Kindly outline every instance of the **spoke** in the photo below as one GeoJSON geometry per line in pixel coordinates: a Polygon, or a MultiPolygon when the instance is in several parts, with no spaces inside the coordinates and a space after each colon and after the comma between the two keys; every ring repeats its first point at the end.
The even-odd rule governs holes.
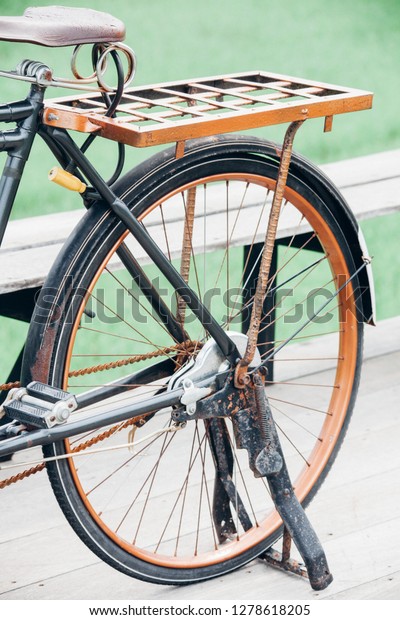
{"type": "MultiPolygon", "coordinates": [[[[109,474],[103,479],[85,493],[87,497],[88,496],[109,480],[119,471],[123,468],[134,459],[136,458],[154,442],[158,438],[154,438],[137,452],[124,461],[113,471],[109,474]]],[[[89,457],[95,455],[89,455],[89,457]]],[[[87,459],[85,462],[87,463],[87,459]]]]}
{"type": "Polygon", "coordinates": [[[92,297],[101,303],[106,309],[113,313],[115,317],[119,319],[131,329],[137,333],[145,339],[145,341],[142,341],[145,345],[153,347],[155,351],[161,352],[160,354],[164,355],[170,359],[174,359],[174,356],[170,353],[166,352],[163,348],[158,345],[145,336],[145,335],[132,325],[106,304],[98,299],[95,295],[92,294],[92,297]]]}
{"type": "MultiPolygon", "coordinates": [[[[188,283],[189,281],[191,258],[192,257],[197,285],[197,291],[201,302],[201,292],[195,256],[193,250],[193,231],[196,199],[197,187],[195,186],[187,189],[187,199],[182,191],[181,193],[182,201],[185,214],[181,256],[180,273],[185,282],[188,283]]],[[[179,294],[177,310],[177,318],[183,327],[185,319],[186,309],[187,305],[183,298],[179,294]]]]}
{"type": "MultiPolygon", "coordinates": [[[[263,332],[268,328],[269,328],[273,325],[278,321],[294,310],[299,305],[304,303],[308,298],[308,292],[305,297],[299,302],[297,302],[282,314],[275,318],[275,319],[259,330],[259,334],[263,332]]],[[[331,279],[318,289],[317,288],[317,292],[324,289],[335,280],[331,279]]],[[[276,305],[267,312],[267,313],[263,315],[263,319],[267,318],[271,313],[271,312],[277,308],[277,303],[276,305]]],[[[301,281],[297,284],[296,288],[298,287],[311,272],[308,272],[301,281]]],[[[263,358],[270,353],[271,349],[262,356],[263,358]]],[[[304,325],[305,326],[312,321],[308,320],[304,325]]],[[[287,342],[292,341],[290,337],[287,342]]],[[[283,298],[282,299],[287,298],[287,295],[283,298]]],[[[300,327],[298,331],[302,331],[300,327]]],[[[296,332],[292,335],[295,336],[296,332]]],[[[332,297],[329,301],[332,301],[332,297]]],[[[280,346],[283,347],[283,344],[280,346]]]]}
{"type": "Polygon", "coordinates": [[[269,488],[265,479],[265,477],[261,477],[260,479],[264,485],[264,486],[267,491],[268,495],[272,498],[270,489],[269,488]]]}
{"type": "Polygon", "coordinates": [[[71,355],[71,357],[80,358],[84,358],[103,357],[122,357],[120,358],[126,357],[130,357],[132,356],[132,352],[128,353],[102,353],[80,354],[75,354],[71,355]]]}
{"type": "MultiPolygon", "coordinates": [[[[281,319],[289,313],[293,311],[296,307],[302,304],[308,300],[309,294],[308,292],[305,297],[299,302],[298,301],[285,312],[277,317],[259,330],[259,334],[261,333],[281,319]]],[[[315,266],[303,276],[294,288],[292,292],[301,285],[310,274],[314,272],[315,266]]],[[[277,309],[278,305],[279,304],[275,304],[268,312],[262,315],[262,320],[265,320],[273,311],[277,309]]],[[[330,284],[335,280],[331,279],[315,291],[317,292],[323,290],[330,284]]],[[[281,298],[279,302],[280,303],[289,296],[289,293],[281,298]]]]}
{"type": "Polygon", "coordinates": [[[93,298],[105,308],[108,310],[117,318],[123,323],[128,326],[131,330],[135,332],[144,339],[144,343],[150,345],[159,349],[156,344],[148,338],[139,330],[126,320],[119,314],[102,301],[100,300],[92,293],[91,297],[93,298]]]}
{"type": "MultiPolygon", "coordinates": [[[[319,264],[327,259],[325,255],[323,258],[319,259],[311,264],[307,267],[301,270],[292,276],[288,278],[283,282],[271,289],[269,287],[264,297],[264,301],[269,296],[274,295],[276,291],[280,289],[292,281],[310,270],[313,271],[319,264]]],[[[251,307],[254,300],[254,295],[241,309],[235,316],[238,316],[243,310],[251,307]]],[[[298,287],[305,278],[297,284],[293,291],[298,287]]],[[[270,310],[273,311],[278,306],[274,306],[274,308],[270,310]]],[[[281,301],[286,297],[282,297],[280,301],[281,301]]],[[[261,318],[263,318],[267,315],[265,315],[261,318]]],[[[275,273],[277,274],[279,270],[275,273]]]]}
{"type": "Polygon", "coordinates": [[[245,263],[240,280],[238,286],[243,286],[241,287],[246,288],[251,277],[257,264],[260,260],[263,252],[264,245],[262,245],[261,249],[257,258],[245,282],[243,284],[243,280],[246,272],[252,249],[253,249],[258,231],[265,209],[268,199],[270,192],[267,188],[266,196],[259,216],[254,234],[250,245],[248,251],[247,257],[245,263]]]}
{"type": "MultiPolygon", "coordinates": [[[[335,292],[318,310],[314,312],[312,316],[301,326],[295,331],[293,335],[280,345],[268,355],[264,356],[264,363],[273,357],[296,336],[304,329],[333,301],[348,285],[358,274],[362,270],[366,268],[367,264],[368,263],[364,262],[335,292]]],[[[336,305],[339,307],[343,304],[340,302],[336,305]]],[[[332,279],[335,280],[336,276],[332,279]]],[[[337,359],[343,359],[342,357],[337,359]]]]}
{"type": "Polygon", "coordinates": [[[241,200],[238,212],[236,216],[232,230],[230,236],[228,237],[229,233],[228,222],[228,186],[226,192],[227,197],[226,202],[226,216],[227,222],[226,235],[227,237],[225,250],[215,282],[213,288],[216,288],[226,259],[229,251],[229,247],[238,221],[239,215],[242,209],[245,198],[249,184],[247,182],[244,193],[241,200]]]}
{"type": "MultiPolygon", "coordinates": [[[[69,444],[73,451],[71,452],[80,451],[80,446],[72,448],[78,441],[83,447],[83,441],[94,434],[99,433],[99,429],[95,429],[88,432],[76,438],[75,440],[69,439],[69,444]]],[[[107,434],[107,437],[112,436],[121,430],[122,430],[132,423],[130,419],[127,421],[123,422],[114,426],[110,428],[107,434]]]]}
{"type": "MultiPolygon", "coordinates": [[[[156,475],[163,455],[168,446],[170,445],[171,441],[169,441],[167,447],[166,445],[167,435],[165,435],[161,448],[159,457],[153,469],[152,477],[147,493],[142,511],[139,520],[134,537],[133,541],[136,542],[137,538],[142,521],[149,501],[150,493],[153,487],[156,475]]],[[[170,426],[170,421],[168,426],[170,426]]]]}
{"type": "Polygon", "coordinates": [[[163,206],[161,203],[159,207],[161,215],[162,223],[166,245],[168,257],[170,262],[172,262],[172,259],[170,249],[166,227],[163,210],[163,206]]]}
{"type": "MultiPolygon", "coordinates": [[[[309,266],[303,269],[286,279],[285,281],[271,289],[271,285],[278,275],[297,255],[310,242],[310,238],[288,261],[279,267],[273,276],[268,281],[268,285],[264,300],[269,296],[273,295],[276,291],[309,270],[313,271],[318,265],[325,261],[329,257],[326,255],[310,264],[309,266]]],[[[230,317],[231,322],[245,310],[251,307],[254,301],[254,294],[235,314],[230,317]]],[[[246,287],[251,274],[249,274],[249,276],[242,288],[246,287]]],[[[259,260],[262,254],[262,249],[260,255],[256,262],[259,260]]],[[[255,263],[251,273],[253,272],[256,265],[255,263]]],[[[276,308],[275,306],[272,310],[276,308]]]]}
{"type": "MultiPolygon", "coordinates": [[[[344,332],[344,329],[336,329],[338,330],[333,330],[326,332],[324,332],[309,334],[292,338],[291,341],[303,340],[307,340],[313,338],[317,338],[323,336],[331,335],[333,334],[337,335],[344,332]]],[[[286,341],[286,339],[280,339],[282,340],[266,341],[260,342],[257,344],[261,345],[274,344],[278,344],[286,341]]]]}
{"type": "MultiPolygon", "coordinates": [[[[163,206],[161,203],[159,207],[160,209],[161,217],[164,235],[165,240],[166,244],[167,253],[170,263],[172,263],[172,258],[169,243],[164,216],[163,206]]],[[[178,307],[179,297],[177,292],[176,291],[174,292],[176,303],[176,307],[178,307]]]]}
{"type": "Polygon", "coordinates": [[[292,422],[294,423],[301,428],[310,435],[322,443],[322,439],[321,439],[316,435],[296,420],[292,418],[275,404],[274,404],[270,406],[277,411],[282,415],[292,422]]]}
{"type": "MultiPolygon", "coordinates": [[[[118,283],[131,299],[138,303],[138,304],[150,317],[154,322],[154,317],[149,309],[145,307],[143,303],[139,301],[139,299],[133,294],[132,290],[129,290],[117,276],[106,267],[105,271],[109,273],[112,278],[118,283]]],[[[157,321],[157,325],[161,326],[168,335],[171,336],[170,332],[168,330],[162,321],[157,321]]]]}
{"type": "MultiPolygon", "coordinates": [[[[268,199],[271,190],[267,189],[267,191],[264,202],[257,224],[255,232],[253,236],[252,240],[245,263],[241,277],[239,285],[244,289],[248,286],[249,281],[252,276],[257,265],[260,261],[264,250],[264,243],[263,243],[259,253],[247,277],[245,282],[243,283],[244,276],[246,272],[252,249],[253,249],[258,230],[268,199]]],[[[287,203],[287,199],[282,207],[282,212],[287,203]]],[[[251,303],[255,296],[248,301],[251,303]]]]}
{"type": "MultiPolygon", "coordinates": [[[[136,502],[142,491],[146,485],[152,474],[154,468],[158,467],[158,463],[164,453],[160,453],[159,459],[150,471],[125,513],[121,519],[118,525],[115,529],[115,532],[119,532],[118,531],[124,522],[132,508],[136,502]]],[[[157,437],[148,444],[132,457],[133,458],[138,456],[138,454],[148,449],[150,445],[156,441],[160,437],[157,437]]],[[[169,440],[164,450],[165,451],[172,441],[175,435],[176,434],[172,434],[169,438],[169,440]]],[[[165,438],[168,436],[164,435],[163,446],[165,445],[165,438]]],[[[132,540],[132,544],[135,544],[136,540],[132,540]]]]}
{"type": "MultiPolygon", "coordinates": [[[[204,443],[204,455],[200,449],[200,455],[202,466],[201,487],[200,491],[198,516],[195,546],[195,550],[194,555],[196,556],[198,553],[198,547],[200,527],[201,509],[202,505],[203,487],[204,485],[206,494],[208,506],[212,532],[214,541],[214,547],[216,551],[218,547],[213,520],[212,511],[205,471],[205,459],[207,447],[207,440],[204,443]]],[[[197,441],[200,448],[200,440],[197,420],[196,423],[196,431],[197,441]]],[[[203,440],[206,436],[206,434],[203,434],[203,440]]]]}
{"type": "Polygon", "coordinates": [[[311,361],[340,361],[344,360],[344,356],[327,356],[325,357],[314,357],[302,358],[298,357],[294,358],[280,358],[280,356],[277,360],[275,357],[270,357],[276,362],[296,362],[300,361],[304,362],[311,361]]]}
{"type": "MultiPolygon", "coordinates": [[[[282,257],[284,259],[292,245],[303,223],[305,218],[304,214],[300,212],[300,219],[295,230],[290,239],[289,243],[285,245],[285,250],[282,257]]],[[[316,234],[314,234],[312,238],[314,238],[316,234]]]]}
{"type": "Polygon", "coordinates": [[[148,344],[148,342],[143,340],[139,340],[131,337],[124,336],[114,333],[96,329],[81,325],[79,329],[82,330],[90,331],[101,334],[102,335],[111,336],[112,338],[116,338],[133,342],[141,344],[148,344]]]}
{"type": "MultiPolygon", "coordinates": [[[[188,485],[189,477],[187,477],[184,484],[184,488],[183,499],[180,514],[178,529],[176,540],[175,550],[174,555],[177,556],[179,542],[181,529],[183,520],[183,516],[186,500],[188,485]]],[[[193,435],[190,453],[189,460],[189,469],[191,466],[195,442],[195,435],[193,432],[193,435]]]]}
{"type": "Polygon", "coordinates": [[[300,405],[300,404],[285,400],[269,396],[268,395],[268,400],[279,402],[290,405],[310,411],[312,411],[320,413],[328,416],[332,416],[332,413],[328,411],[324,411],[317,408],[309,407],[311,406],[300,405]]]}
{"type": "Polygon", "coordinates": [[[275,421],[275,423],[276,425],[279,430],[289,442],[309,468],[311,465],[293,442],[283,430],[279,424],[275,421]]]}
{"type": "MultiPolygon", "coordinates": [[[[177,497],[172,508],[164,528],[162,532],[156,547],[153,553],[157,553],[159,547],[164,537],[164,535],[167,529],[180,498],[185,485],[187,484],[187,480],[189,479],[191,471],[196,460],[198,456],[201,445],[200,445],[195,454],[184,481],[180,489],[177,497]]],[[[204,441],[205,436],[204,434],[203,441],[204,441]]]]}
{"type": "Polygon", "coordinates": [[[339,389],[340,385],[327,384],[311,383],[306,383],[286,381],[273,381],[265,380],[266,384],[277,385],[287,385],[305,387],[314,387],[319,388],[324,387],[322,388],[339,389]]]}

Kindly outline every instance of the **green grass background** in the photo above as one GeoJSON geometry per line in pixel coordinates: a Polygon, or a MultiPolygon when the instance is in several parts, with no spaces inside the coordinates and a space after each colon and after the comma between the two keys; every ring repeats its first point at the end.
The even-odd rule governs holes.
{"type": "MultiPolygon", "coordinates": [[[[296,138],[295,149],[319,164],[400,147],[400,127],[397,98],[400,93],[400,73],[397,68],[400,49],[400,0],[301,0],[200,0],[136,0],[132,2],[125,0],[65,0],[68,5],[112,12],[126,23],[127,31],[126,43],[135,50],[138,62],[135,84],[140,84],[259,69],[371,90],[375,93],[374,110],[335,117],[332,133],[323,134],[323,120],[318,119],[305,124],[296,138]]],[[[399,314],[400,306],[399,290],[400,270],[398,243],[400,236],[400,213],[361,224],[374,264],[379,319],[399,314]]],[[[46,147],[38,141],[34,148],[18,195],[13,218],[76,208],[81,205],[78,197],[47,182],[47,171],[55,162],[46,147]]],[[[53,66],[56,75],[65,76],[68,72],[70,48],[53,49],[24,44],[0,42],[0,69],[13,69],[22,58],[41,60],[53,66]]],[[[24,329],[0,319],[1,345],[12,353],[19,349],[24,329]]],[[[115,161],[115,144],[95,141],[95,162],[106,176],[115,161]]],[[[0,15],[19,15],[31,4],[51,5],[53,1],[0,0],[0,15]]],[[[24,98],[27,86],[10,80],[0,79],[0,101],[24,98]]],[[[257,135],[277,140],[282,140],[284,128],[280,126],[258,130],[257,135]]],[[[127,165],[131,166],[148,156],[151,150],[130,149],[127,165]]],[[[54,97],[64,94],[54,89],[47,94],[54,97]]],[[[0,371],[9,365],[1,362],[0,371]]]]}

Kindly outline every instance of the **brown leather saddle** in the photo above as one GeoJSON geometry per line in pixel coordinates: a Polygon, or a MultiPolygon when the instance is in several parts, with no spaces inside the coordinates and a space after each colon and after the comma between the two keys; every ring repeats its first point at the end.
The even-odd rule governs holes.
{"type": "Polygon", "coordinates": [[[0,17],[0,40],[31,43],[51,47],[57,47],[75,45],[87,43],[111,43],[123,41],[125,37],[125,28],[124,23],[109,14],[89,9],[71,8],[61,6],[27,8],[22,16],[13,17],[0,17]]]}

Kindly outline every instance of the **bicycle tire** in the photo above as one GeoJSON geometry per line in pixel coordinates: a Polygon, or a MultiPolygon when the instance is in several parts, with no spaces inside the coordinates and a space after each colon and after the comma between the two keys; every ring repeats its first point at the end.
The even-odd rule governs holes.
{"type": "MultiPolygon", "coordinates": [[[[211,542],[207,551],[203,553],[196,548],[189,556],[177,551],[186,541],[181,542],[180,531],[186,527],[180,514],[177,540],[167,554],[146,550],[155,540],[146,538],[147,530],[140,546],[118,529],[125,527],[123,513],[132,511],[119,496],[120,488],[128,480],[129,460],[123,465],[107,464],[107,459],[99,460],[101,467],[76,466],[75,458],[48,463],[47,470],[56,497],[66,517],[83,542],[102,559],[120,571],[137,578],[161,584],[187,584],[217,576],[232,571],[263,553],[280,535],[281,523],[272,509],[260,524],[255,513],[250,531],[244,531],[238,520],[224,541],[211,542]],[[114,502],[110,513],[119,511],[118,517],[123,525],[113,526],[91,498],[104,483],[94,479],[102,467],[114,467],[104,477],[105,482],[113,477],[113,488],[106,502],[114,502]],[[115,480],[121,469],[127,475],[123,482],[115,480]]],[[[127,234],[124,227],[104,205],[98,204],[90,209],[63,250],[48,278],[38,302],[28,336],[28,345],[23,364],[23,381],[36,379],[74,391],[67,377],[74,363],[73,355],[88,355],[85,343],[79,350],[78,342],[85,317],[83,312],[103,278],[117,277],[118,286],[127,287],[118,276],[112,276],[111,264],[117,248],[127,234]],[[51,303],[45,300],[51,289],[51,303]],[[86,300],[82,304],[82,290],[86,300]]],[[[233,185],[240,184],[242,204],[244,192],[261,191],[269,195],[273,190],[278,168],[277,145],[254,139],[229,137],[195,142],[188,144],[184,158],[176,160],[172,149],[157,155],[129,173],[115,185],[114,191],[125,200],[134,214],[145,222],[155,211],[164,209],[163,224],[175,226],[183,207],[177,207],[175,197],[184,195],[190,187],[197,187],[197,195],[222,184],[228,195],[233,185]],[[169,217],[166,206],[177,210],[178,217],[169,217]]],[[[304,451],[310,463],[295,466],[299,472],[305,470],[304,481],[295,487],[304,506],[308,505],[326,477],[339,450],[348,426],[358,387],[361,365],[363,330],[353,293],[358,285],[356,277],[341,295],[337,310],[335,341],[331,349],[339,348],[337,366],[328,371],[333,383],[322,387],[331,388],[326,411],[315,405],[296,404],[300,411],[306,409],[307,419],[312,429],[318,411],[326,415],[312,447],[304,451]]],[[[289,174],[285,196],[287,208],[299,211],[302,223],[306,218],[325,251],[324,259],[333,273],[333,280],[354,273],[355,269],[345,230],[337,216],[335,200],[336,190],[327,182],[329,200],[315,193],[315,168],[301,158],[301,171],[293,166],[289,174]]],[[[203,472],[193,486],[200,495],[198,513],[192,520],[198,520],[197,531],[193,536],[199,538],[203,531],[199,524],[207,511],[212,522],[207,475],[211,479],[216,473],[208,474],[203,462],[203,472]]],[[[67,440],[44,448],[45,456],[57,456],[70,451],[72,445],[67,440]]],[[[246,471],[233,445],[233,440],[229,439],[237,473],[236,492],[246,471]]],[[[207,441],[197,436],[199,460],[206,459],[207,441]]],[[[282,410],[282,397],[271,401],[275,415],[289,415],[282,410]]],[[[292,380],[269,386],[270,393],[275,389],[291,390],[292,380]]],[[[149,530],[153,523],[145,514],[147,504],[141,509],[140,528],[143,520],[149,530]]],[[[331,335],[322,333],[304,340],[318,348],[317,338],[331,335]]],[[[194,451],[196,426],[185,449],[194,451]]],[[[174,491],[177,503],[181,503],[184,483],[174,491]]],[[[281,428],[283,439],[290,451],[291,441],[281,428]]],[[[107,377],[108,381],[122,373],[113,369],[107,377]]],[[[189,456],[187,479],[195,467],[189,456]]],[[[163,508],[159,496],[153,500],[148,491],[147,498],[163,508]]],[[[231,224],[226,246],[230,248],[233,235],[231,224]]],[[[151,456],[151,446],[148,442],[148,454],[141,458],[142,462],[151,456]]],[[[305,426],[297,414],[295,424],[305,426]]],[[[160,459],[150,472],[158,471],[160,459]]],[[[183,493],[191,493],[187,482],[183,493]]],[[[158,419],[157,414],[143,428],[158,419]]],[[[304,248],[294,256],[303,256],[304,248]]],[[[107,285],[103,289],[112,297],[107,285]]],[[[226,207],[227,221],[231,211],[226,207]]],[[[320,277],[321,283],[326,274],[325,270],[320,277]]],[[[312,375],[305,369],[303,376],[312,375]]],[[[192,280],[200,277],[192,273],[192,280]]],[[[103,308],[111,308],[104,301],[103,308]]],[[[300,159],[294,154],[294,163],[300,159]]],[[[204,216],[203,229],[208,218],[204,216]]],[[[229,277],[231,266],[226,269],[229,277]]]]}

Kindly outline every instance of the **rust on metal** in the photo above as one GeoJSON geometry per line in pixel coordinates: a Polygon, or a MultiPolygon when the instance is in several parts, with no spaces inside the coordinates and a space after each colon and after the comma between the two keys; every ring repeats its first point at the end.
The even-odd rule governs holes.
{"type": "Polygon", "coordinates": [[[279,217],[291,159],[294,138],[298,129],[302,125],[303,121],[296,121],[291,123],[286,132],[282,149],[275,191],[272,203],[262,256],[259,271],[256,290],[253,303],[251,316],[248,333],[248,340],[245,354],[242,359],[237,365],[235,373],[235,384],[238,388],[243,387],[249,364],[254,357],[256,351],[258,335],[264,303],[265,296],[267,291],[269,276],[277,230],[279,217]]]}
{"type": "MultiPolygon", "coordinates": [[[[287,554],[287,549],[285,547],[285,533],[284,533],[282,553],[273,548],[268,549],[264,554],[260,555],[260,559],[264,559],[267,563],[281,570],[295,574],[302,577],[307,578],[308,574],[304,565],[296,560],[290,558],[290,547],[291,539],[285,527],[285,531],[289,542],[289,557],[287,554]]],[[[287,547],[287,541],[286,546],[287,547]]]]}
{"type": "Polygon", "coordinates": [[[174,142],[178,142],[177,153],[181,156],[182,148],[181,143],[189,139],[277,124],[298,121],[306,118],[329,117],[338,114],[371,108],[372,104],[372,93],[313,81],[265,72],[247,72],[130,88],[126,89],[117,108],[115,118],[105,117],[106,107],[99,92],[47,100],[42,121],[47,125],[91,133],[97,131],[102,137],[122,142],[137,147],[143,147],[174,142]]]}
{"type": "Polygon", "coordinates": [[[20,387],[20,382],[18,381],[13,381],[15,382],[10,382],[2,384],[0,384],[0,392],[3,391],[8,391],[14,388],[19,387],[20,387]]]}
{"type": "Polygon", "coordinates": [[[175,154],[175,158],[178,159],[184,156],[185,150],[185,141],[183,140],[176,142],[175,154]]]}
{"type": "Polygon", "coordinates": [[[325,117],[324,126],[324,132],[330,132],[332,129],[333,120],[333,116],[331,115],[325,117]]]}
{"type": "MultiPolygon", "coordinates": [[[[186,198],[184,206],[185,212],[184,229],[183,234],[181,258],[180,273],[185,282],[188,283],[190,270],[192,251],[193,253],[193,246],[192,241],[195,211],[196,197],[196,186],[188,188],[186,195],[186,198]]],[[[177,309],[177,319],[184,328],[184,326],[186,309],[187,305],[183,297],[178,294],[177,309]]]]}

